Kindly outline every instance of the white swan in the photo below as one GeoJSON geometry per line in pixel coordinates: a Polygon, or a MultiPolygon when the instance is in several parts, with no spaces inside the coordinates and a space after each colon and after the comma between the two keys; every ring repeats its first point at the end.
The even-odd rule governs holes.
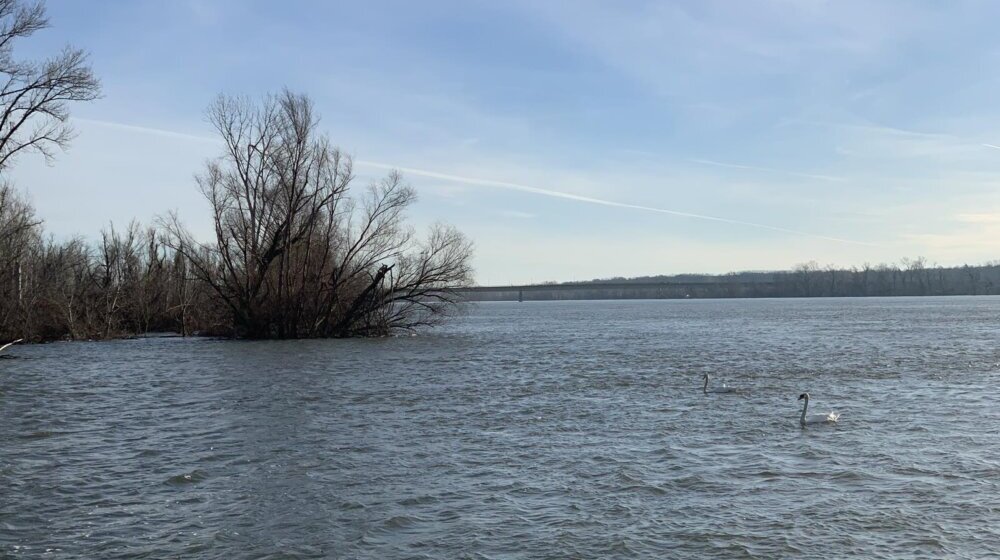
{"type": "Polygon", "coordinates": [[[837,422],[841,414],[833,411],[825,414],[817,414],[807,415],[807,410],[810,397],[808,393],[802,393],[798,398],[798,400],[804,400],[804,402],[800,420],[800,425],[827,423],[833,423],[837,422]]]}
{"type": "Polygon", "coordinates": [[[729,387],[724,384],[720,387],[709,389],[708,390],[709,374],[705,372],[704,377],[703,393],[706,394],[712,393],[716,394],[727,393],[736,393],[740,390],[732,387],[729,387]]]}

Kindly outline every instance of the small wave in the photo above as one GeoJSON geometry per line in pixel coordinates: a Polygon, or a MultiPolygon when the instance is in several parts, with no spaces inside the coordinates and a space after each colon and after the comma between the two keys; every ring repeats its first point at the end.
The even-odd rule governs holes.
{"type": "Polygon", "coordinates": [[[436,515],[436,519],[439,521],[453,521],[461,518],[461,515],[457,511],[449,509],[439,511],[436,515]]]}
{"type": "Polygon", "coordinates": [[[668,490],[665,489],[658,486],[646,484],[629,485],[622,488],[623,491],[630,492],[645,493],[660,496],[668,494],[668,490]]]}
{"type": "Polygon", "coordinates": [[[18,439],[26,440],[30,440],[48,438],[59,434],[58,432],[54,432],[46,430],[42,430],[20,435],[19,434],[18,439]]]}
{"type": "Polygon", "coordinates": [[[200,482],[207,478],[207,474],[199,470],[195,470],[191,472],[177,475],[171,477],[166,480],[166,484],[175,485],[181,485],[192,484],[200,482]]]}
{"type": "Polygon", "coordinates": [[[627,472],[619,471],[616,475],[617,480],[622,483],[627,484],[643,484],[644,482],[642,479],[627,472]]]}
{"type": "Polygon", "coordinates": [[[392,530],[405,529],[412,527],[422,521],[420,518],[413,516],[399,515],[401,516],[393,516],[386,520],[381,524],[383,528],[392,530]]]}
{"type": "Polygon", "coordinates": [[[400,500],[397,502],[399,505],[408,506],[431,504],[438,502],[437,498],[433,496],[426,495],[424,496],[419,496],[411,497],[400,500]]]}

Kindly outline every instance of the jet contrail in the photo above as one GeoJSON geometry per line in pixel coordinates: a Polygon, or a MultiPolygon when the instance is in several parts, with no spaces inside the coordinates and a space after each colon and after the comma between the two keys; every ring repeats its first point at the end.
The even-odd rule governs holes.
{"type": "MultiPolygon", "coordinates": [[[[875,247],[880,245],[870,243],[823,235],[753,222],[647,206],[619,202],[503,181],[461,176],[427,170],[402,167],[384,163],[364,160],[354,160],[355,164],[372,168],[387,170],[396,169],[412,175],[510,190],[610,207],[630,209],[727,224],[736,225],[847,244],[875,247]]],[[[157,128],[75,117],[76,121],[125,130],[185,140],[193,140],[205,142],[222,143],[217,139],[212,137],[178,132],[157,128]]],[[[999,149],[1000,147],[984,144],[999,149]]]]}
{"type": "Polygon", "coordinates": [[[101,120],[73,117],[72,120],[84,123],[93,124],[105,127],[119,129],[172,138],[222,144],[221,140],[214,137],[197,135],[150,127],[133,125],[101,120]]]}
{"type": "Polygon", "coordinates": [[[631,209],[690,218],[744,226],[836,242],[874,247],[879,245],[806,232],[758,223],[660,208],[619,202],[508,182],[460,176],[426,170],[389,165],[384,163],[361,160],[355,160],[355,164],[373,168],[390,170],[394,169],[413,175],[530,193],[545,196],[612,207],[631,209]]]}

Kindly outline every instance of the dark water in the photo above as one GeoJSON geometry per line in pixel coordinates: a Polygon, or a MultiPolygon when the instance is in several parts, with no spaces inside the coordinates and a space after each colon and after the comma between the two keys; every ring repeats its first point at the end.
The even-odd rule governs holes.
{"type": "Polygon", "coordinates": [[[445,328],[422,336],[376,340],[264,342],[164,339],[13,347],[0,362],[0,557],[165,558],[525,558],[734,557],[980,558],[1000,554],[1000,414],[997,407],[1000,370],[1000,298],[924,299],[603,302],[479,304],[445,328]],[[839,425],[799,429],[797,395],[808,389],[816,409],[835,408],[844,414],[839,425]],[[750,390],[748,395],[705,396],[700,392],[702,372],[750,390]]]}

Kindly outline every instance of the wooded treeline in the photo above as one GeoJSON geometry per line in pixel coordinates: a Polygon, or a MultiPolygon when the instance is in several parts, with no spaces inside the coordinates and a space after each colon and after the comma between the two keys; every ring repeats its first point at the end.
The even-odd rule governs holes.
{"type": "Polygon", "coordinates": [[[205,244],[195,239],[173,213],[149,228],[133,223],[123,230],[108,227],[97,242],[48,240],[29,202],[9,185],[0,186],[0,338],[24,338],[32,340],[106,338],[160,331],[257,338],[377,336],[434,324],[458,301],[451,289],[470,281],[471,243],[453,227],[435,224],[422,239],[405,222],[405,211],[415,200],[415,192],[394,172],[354,194],[352,162],[317,132],[318,120],[307,97],[286,92],[260,101],[221,96],[208,114],[227,145],[223,156],[209,162],[197,181],[211,207],[216,240],[205,244]]]}
{"type": "Polygon", "coordinates": [[[750,290],[754,284],[766,284],[770,287],[762,293],[770,297],[847,297],[892,296],[969,295],[1000,295],[1000,261],[982,264],[947,267],[929,263],[925,257],[902,258],[898,263],[865,264],[848,268],[831,265],[821,266],[815,262],[801,263],[789,271],[739,272],[722,275],[682,275],[670,277],[649,277],[632,279],[637,283],[655,281],[716,282],[724,284],[746,284],[750,290]]]}
{"type": "MultiPolygon", "coordinates": [[[[928,264],[925,258],[903,258],[899,263],[865,264],[859,267],[843,268],[832,265],[820,266],[814,262],[800,264],[790,271],[736,272],[722,275],[692,274],[603,279],[565,284],[547,285],[544,291],[523,290],[525,300],[732,298],[776,297],[836,297],[970,295],[1000,295],[1000,261],[977,265],[946,267],[928,264]]],[[[499,289],[495,292],[470,294],[468,299],[483,300],[509,300],[517,298],[517,291],[499,289]]]]}
{"type": "Polygon", "coordinates": [[[8,227],[12,222],[22,226],[12,235],[4,230],[0,244],[0,338],[33,340],[110,338],[159,331],[170,331],[188,334],[197,331],[224,332],[225,319],[193,279],[183,258],[164,244],[162,235],[154,228],[142,228],[135,222],[122,231],[109,227],[95,244],[76,239],[61,242],[46,238],[29,205],[7,186],[0,189],[0,223],[8,227]]]}
{"type": "Polygon", "coordinates": [[[206,242],[193,237],[174,213],[145,228],[134,222],[123,230],[109,226],[96,242],[81,239],[57,240],[47,237],[26,195],[13,188],[7,174],[18,155],[37,151],[49,160],[73,138],[67,104],[97,98],[101,89],[82,51],[68,48],[44,62],[15,60],[12,49],[16,41],[48,26],[43,3],[0,0],[0,339],[106,338],[161,331],[261,338],[374,336],[434,324],[454,306],[456,298],[451,288],[470,282],[471,243],[456,229],[439,223],[421,238],[406,223],[406,211],[415,201],[415,192],[395,172],[363,189],[355,188],[351,158],[337,150],[319,130],[319,119],[308,96],[287,92],[259,99],[220,96],[207,113],[225,147],[221,156],[208,162],[196,182],[212,210],[215,239],[206,242]]]}

